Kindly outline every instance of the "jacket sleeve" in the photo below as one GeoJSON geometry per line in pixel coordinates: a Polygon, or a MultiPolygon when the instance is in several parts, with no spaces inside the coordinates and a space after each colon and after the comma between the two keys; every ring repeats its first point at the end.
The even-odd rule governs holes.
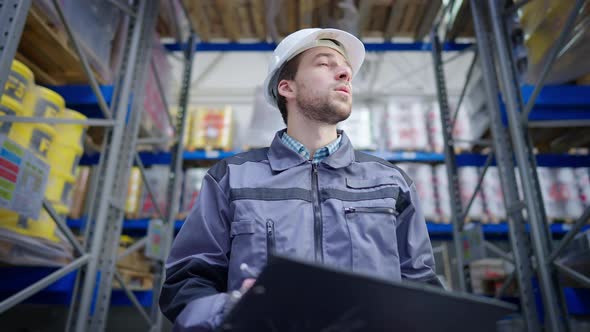
{"type": "Polygon", "coordinates": [[[166,276],[159,300],[160,308],[165,316],[174,324],[174,331],[210,331],[220,324],[223,316],[223,309],[228,298],[227,289],[228,255],[230,244],[228,201],[226,194],[219,184],[208,172],[204,179],[199,196],[193,208],[174,241],[166,265],[166,276]]]}
{"type": "Polygon", "coordinates": [[[431,244],[427,228],[416,189],[415,184],[411,182],[408,192],[401,192],[396,205],[397,209],[400,213],[398,217],[397,237],[402,279],[428,283],[429,284],[443,287],[435,273],[435,263],[431,244]]]}

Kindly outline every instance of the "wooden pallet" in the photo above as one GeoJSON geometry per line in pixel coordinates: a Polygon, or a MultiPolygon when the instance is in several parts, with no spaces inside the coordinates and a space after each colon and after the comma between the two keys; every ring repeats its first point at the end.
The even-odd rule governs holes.
{"type": "Polygon", "coordinates": [[[263,41],[269,39],[277,41],[299,29],[314,27],[338,27],[355,32],[362,37],[379,37],[388,40],[394,37],[408,37],[421,40],[429,31],[443,1],[438,0],[354,0],[355,9],[342,7],[340,0],[305,0],[271,1],[267,7],[264,0],[182,0],[188,11],[193,26],[203,41],[222,39],[237,41],[241,39],[252,39],[263,41]]]}
{"type": "MultiPolygon", "coordinates": [[[[30,68],[34,73],[36,82],[44,84],[57,85],[69,83],[86,83],[88,80],[78,57],[69,43],[69,41],[64,31],[54,26],[42,11],[33,4],[30,8],[20,41],[16,58],[30,68]]],[[[101,76],[97,74],[97,80],[101,83],[108,83],[101,76]]]]}
{"type": "MultiPolygon", "coordinates": [[[[122,277],[127,287],[131,290],[151,290],[153,287],[153,283],[154,275],[151,273],[141,272],[120,268],[116,268],[122,277]]],[[[113,289],[120,289],[122,288],[118,281],[115,278],[113,281],[113,289]]]]}

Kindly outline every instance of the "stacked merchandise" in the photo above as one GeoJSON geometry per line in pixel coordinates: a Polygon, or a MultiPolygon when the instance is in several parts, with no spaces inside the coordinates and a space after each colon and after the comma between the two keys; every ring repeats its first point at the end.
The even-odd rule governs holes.
{"type": "MultiPolygon", "coordinates": [[[[439,215],[444,223],[449,223],[451,216],[451,203],[449,195],[449,188],[447,172],[445,165],[436,165],[435,170],[436,188],[437,192],[439,211],[439,215]]],[[[477,184],[479,173],[477,167],[460,167],[458,173],[459,185],[462,207],[462,211],[466,208],[477,184]]],[[[487,222],[487,217],[485,211],[484,197],[480,191],[473,202],[467,217],[466,221],[473,220],[487,222]]]]}
{"type": "Polygon", "coordinates": [[[139,218],[140,204],[140,199],[143,186],[143,183],[139,167],[132,167],[128,183],[128,187],[126,199],[125,210],[125,215],[127,219],[135,219],[139,218]]]}
{"type": "Polygon", "coordinates": [[[424,114],[424,103],[419,99],[396,99],[389,104],[385,113],[384,123],[385,127],[386,147],[389,150],[419,150],[424,151],[429,150],[428,136],[424,114]]]}
{"type": "MultiPolygon", "coordinates": [[[[473,102],[467,101],[463,101],[453,129],[452,137],[456,140],[455,143],[456,153],[464,150],[467,151],[471,150],[473,145],[466,141],[477,139],[481,137],[487,128],[487,123],[489,122],[485,116],[485,112],[481,110],[482,104],[476,109],[476,103],[483,102],[475,100],[473,102]]],[[[438,102],[431,102],[425,109],[425,115],[428,125],[428,136],[432,150],[438,153],[444,152],[443,126],[441,120],[440,107],[438,102]]],[[[450,97],[449,102],[449,110],[451,114],[455,113],[457,101],[450,97]]],[[[480,97],[474,92],[474,99],[480,97]]],[[[478,88],[474,88],[473,91],[480,91],[478,88]]]]}
{"type": "MultiPolygon", "coordinates": [[[[494,296],[498,293],[505,281],[514,272],[514,265],[507,261],[502,259],[490,258],[485,258],[483,259],[477,260],[469,264],[471,287],[474,294],[494,296]]],[[[514,280],[504,292],[504,296],[515,296],[517,293],[516,283],[514,280]]]]}
{"type": "MultiPolygon", "coordinates": [[[[4,123],[2,127],[3,134],[13,141],[35,153],[37,157],[50,167],[44,196],[52,205],[59,216],[64,217],[69,212],[71,192],[74,183],[77,164],[82,152],[82,144],[86,128],[82,125],[63,124],[51,125],[39,123],[34,124],[24,123],[4,123]]],[[[9,263],[59,265],[67,263],[72,257],[71,248],[63,238],[52,219],[44,209],[40,211],[39,217],[32,219],[13,211],[2,209],[0,213],[0,230],[2,234],[2,246],[1,259],[9,263]]],[[[84,116],[74,111],[64,109],[65,103],[62,97],[53,91],[35,85],[33,73],[21,63],[14,61],[5,89],[6,93],[2,97],[2,113],[10,115],[44,117],[49,118],[56,117],[70,119],[85,119],[84,116]]],[[[29,179],[28,182],[39,180],[29,179]]],[[[20,185],[26,185],[23,181],[20,185]]]]}
{"type": "Polygon", "coordinates": [[[199,107],[193,107],[189,108],[189,117],[187,125],[188,129],[185,133],[188,137],[186,141],[186,148],[191,151],[203,149],[209,150],[214,149],[218,149],[228,151],[232,148],[233,125],[232,108],[228,106],[221,108],[199,107]]]}
{"type": "Polygon", "coordinates": [[[128,185],[128,193],[126,201],[125,212],[127,219],[133,219],[158,217],[167,218],[168,204],[167,195],[169,174],[170,170],[168,166],[160,165],[155,165],[145,170],[145,176],[155,197],[155,203],[148,191],[138,168],[132,168],[128,185]],[[160,212],[165,216],[158,216],[158,207],[160,212]]]}
{"type": "Polygon", "coordinates": [[[504,201],[504,196],[497,167],[489,167],[484,178],[482,185],[483,194],[485,198],[485,202],[486,210],[490,223],[497,223],[506,220],[506,211],[504,201]]]}
{"type": "Polygon", "coordinates": [[[72,191],[72,195],[71,206],[70,210],[69,217],[73,219],[79,219],[84,217],[86,212],[86,206],[88,202],[87,198],[89,194],[90,186],[90,181],[92,174],[92,167],[86,166],[79,166],[76,171],[76,179],[72,191]]]}
{"type": "Polygon", "coordinates": [[[551,168],[539,167],[537,170],[542,194],[547,217],[549,222],[560,220],[570,221],[577,218],[582,214],[583,208],[582,201],[580,197],[578,185],[573,168],[551,168]]]}
{"type": "MultiPolygon", "coordinates": [[[[476,188],[479,177],[479,171],[477,167],[460,167],[458,170],[460,194],[461,198],[463,213],[466,208],[476,188]]],[[[475,197],[473,202],[467,215],[467,221],[471,220],[486,221],[487,217],[485,212],[484,199],[481,189],[475,197]]]]}
{"type": "Polygon", "coordinates": [[[355,148],[361,150],[376,150],[377,147],[373,133],[371,112],[369,108],[365,106],[355,108],[348,119],[339,124],[339,128],[343,130],[353,143],[355,148]]]}
{"type": "MultiPolygon", "coordinates": [[[[147,258],[142,250],[135,250],[132,252],[127,254],[120,259],[117,260],[117,269],[126,285],[131,290],[149,290],[153,289],[153,281],[154,277],[151,271],[151,262],[149,258],[147,258]]],[[[120,239],[120,243],[118,251],[120,256],[125,250],[134,244],[135,240],[129,236],[123,235],[120,239]]],[[[123,288],[116,279],[113,284],[113,288],[118,289],[123,288]]]]}
{"type": "Polygon", "coordinates": [[[438,216],[442,223],[450,223],[451,219],[451,203],[449,193],[449,184],[446,167],[445,165],[438,165],[434,167],[435,179],[435,187],[438,199],[438,216]]]}
{"type": "MultiPolygon", "coordinates": [[[[160,82],[168,82],[172,81],[170,74],[171,72],[171,67],[162,45],[159,41],[159,37],[155,36],[152,44],[151,59],[154,66],[149,66],[148,74],[144,92],[144,107],[145,111],[141,122],[142,128],[156,137],[162,137],[171,138],[173,134],[172,124],[170,123],[165,111],[164,99],[160,93],[156,76],[160,78],[160,82]]],[[[169,84],[162,84],[164,96],[168,96],[168,90],[166,90],[169,84]]]]}
{"type": "Polygon", "coordinates": [[[184,178],[184,184],[182,204],[181,211],[181,218],[183,219],[189,214],[197,199],[200,192],[203,180],[208,170],[207,168],[192,168],[186,170],[184,178]]]}
{"type": "Polygon", "coordinates": [[[585,208],[590,207],[590,168],[574,168],[575,177],[579,185],[579,193],[581,201],[585,208]]]}
{"type": "Polygon", "coordinates": [[[429,221],[434,221],[438,220],[438,210],[435,192],[434,183],[433,170],[432,166],[428,164],[408,163],[401,163],[396,165],[404,170],[414,182],[418,194],[425,219],[429,221]]]}

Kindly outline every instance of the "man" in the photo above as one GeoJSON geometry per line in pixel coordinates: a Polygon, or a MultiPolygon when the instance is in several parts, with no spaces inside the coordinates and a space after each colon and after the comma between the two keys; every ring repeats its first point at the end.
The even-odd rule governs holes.
{"type": "Polygon", "coordinates": [[[251,271],[258,274],[266,263],[269,253],[274,252],[395,281],[407,279],[437,284],[433,255],[424,219],[413,182],[404,172],[386,161],[354,150],[346,134],[336,129],[336,125],[350,116],[352,101],[352,79],[364,60],[365,52],[362,42],[349,33],[334,29],[303,29],[288,36],[277,46],[264,87],[267,100],[279,109],[288,128],[277,133],[270,147],[246,152],[221,161],[208,171],[197,202],[175,240],[166,265],[167,275],[160,299],[161,309],[178,330],[203,331],[211,330],[222,321],[228,298],[228,292],[248,288],[253,282],[251,271]],[[251,267],[245,271],[239,267],[244,263],[251,267]]]}

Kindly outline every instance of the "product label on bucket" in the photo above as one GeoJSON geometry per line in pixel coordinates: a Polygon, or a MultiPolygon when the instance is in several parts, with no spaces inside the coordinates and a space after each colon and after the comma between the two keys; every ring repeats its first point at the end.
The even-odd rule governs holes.
{"type": "MultiPolygon", "coordinates": [[[[16,112],[4,105],[0,105],[0,116],[15,116],[16,112]]],[[[11,128],[12,124],[12,122],[0,122],[0,133],[4,134],[8,134],[11,128]]]]}
{"type": "Polygon", "coordinates": [[[29,145],[31,149],[38,153],[40,156],[47,157],[47,153],[49,149],[51,141],[51,137],[46,133],[40,130],[34,129],[32,134],[29,145]]]}
{"type": "Polygon", "coordinates": [[[38,219],[42,206],[42,201],[45,193],[50,167],[32,152],[15,143],[3,135],[0,135],[0,207],[14,211],[27,218],[38,219]]]}
{"type": "Polygon", "coordinates": [[[22,103],[24,99],[26,92],[27,81],[25,77],[16,72],[12,71],[9,76],[7,81],[5,85],[5,90],[4,94],[13,98],[18,101],[22,103]]]}
{"type": "Polygon", "coordinates": [[[35,107],[35,116],[42,117],[55,117],[59,112],[59,108],[58,106],[43,99],[39,98],[35,107]]]}

